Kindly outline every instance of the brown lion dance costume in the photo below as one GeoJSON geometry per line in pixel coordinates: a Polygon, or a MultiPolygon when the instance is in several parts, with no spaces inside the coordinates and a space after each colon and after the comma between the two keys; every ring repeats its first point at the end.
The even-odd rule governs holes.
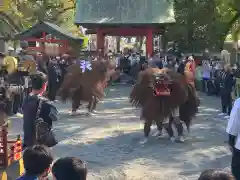
{"type": "Polygon", "coordinates": [[[82,101],[89,102],[88,109],[90,115],[94,109],[95,110],[97,102],[104,97],[104,90],[110,77],[116,77],[115,66],[112,62],[103,60],[98,60],[94,61],[89,61],[91,64],[91,70],[86,69],[84,73],[80,66],[81,66],[79,61],[69,66],[58,94],[63,102],[67,100],[70,99],[72,100],[72,115],[75,115],[77,110],[81,104],[79,103],[82,101]]]}
{"type": "Polygon", "coordinates": [[[195,88],[189,83],[187,82],[186,77],[178,73],[169,69],[148,68],[140,73],[137,81],[130,95],[130,101],[135,107],[140,106],[142,109],[141,119],[145,120],[144,128],[145,140],[141,143],[146,143],[150,132],[151,125],[155,122],[158,128],[159,134],[160,134],[162,130],[163,125],[171,139],[171,140],[175,140],[172,128],[172,121],[175,124],[177,129],[179,138],[183,138],[183,127],[181,121],[185,123],[189,131],[192,118],[196,115],[197,111],[198,104],[198,99],[196,96],[195,88]]]}

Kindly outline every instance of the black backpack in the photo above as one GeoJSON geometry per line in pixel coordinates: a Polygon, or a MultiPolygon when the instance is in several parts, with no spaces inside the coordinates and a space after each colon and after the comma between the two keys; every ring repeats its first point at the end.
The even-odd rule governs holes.
{"type": "Polygon", "coordinates": [[[52,130],[52,121],[55,121],[58,117],[58,113],[55,107],[55,106],[49,107],[45,105],[46,107],[51,108],[49,112],[46,111],[44,112],[43,104],[47,102],[39,97],[39,100],[36,117],[36,138],[37,144],[41,144],[51,147],[55,146],[58,142],[55,137],[55,135],[52,130]],[[43,114],[45,115],[42,115],[43,114]]]}

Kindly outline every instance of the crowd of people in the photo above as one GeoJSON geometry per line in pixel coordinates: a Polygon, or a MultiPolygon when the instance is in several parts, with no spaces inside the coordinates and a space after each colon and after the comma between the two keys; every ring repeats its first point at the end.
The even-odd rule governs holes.
{"type": "Polygon", "coordinates": [[[198,90],[210,96],[216,96],[221,98],[221,100],[222,112],[218,115],[226,119],[229,119],[232,107],[233,100],[234,100],[238,93],[236,81],[237,77],[238,79],[239,69],[237,65],[231,66],[230,65],[220,61],[216,61],[214,62],[210,60],[204,60],[196,69],[196,83],[198,90]]]}
{"type": "MultiPolygon", "coordinates": [[[[34,145],[36,146],[29,147],[24,151],[23,158],[25,173],[20,177],[16,180],[48,180],[48,176],[51,175],[54,180],[64,180],[68,179],[75,180],[87,180],[87,174],[88,170],[85,163],[80,158],[74,157],[67,157],[61,158],[55,161],[50,149],[45,146],[41,145],[34,145]]],[[[229,172],[224,170],[216,169],[207,169],[202,172],[197,180],[236,180],[233,175],[229,172]]]]}
{"type": "MultiPolygon", "coordinates": [[[[58,143],[52,131],[53,121],[58,121],[58,111],[54,105],[56,94],[62,83],[66,68],[70,64],[66,64],[67,57],[64,56],[60,57],[49,57],[47,63],[43,64],[41,62],[37,63],[40,71],[31,76],[31,91],[25,99],[22,104],[24,140],[23,146],[24,150],[23,157],[25,172],[18,180],[33,180],[38,179],[43,180],[47,179],[48,175],[51,173],[56,180],[63,180],[67,179],[76,180],[83,180],[87,179],[87,168],[84,162],[78,158],[74,157],[69,157],[61,158],[54,162],[50,147],[54,146],[58,143]],[[47,99],[42,96],[48,87],[47,99]]],[[[194,56],[184,57],[178,57],[160,52],[155,52],[148,62],[141,52],[131,52],[126,50],[116,58],[116,62],[117,66],[115,70],[119,70],[122,74],[126,74],[133,79],[130,83],[134,84],[137,78],[137,74],[148,67],[158,68],[160,69],[167,68],[182,74],[186,73],[186,68],[190,71],[189,80],[196,88],[209,95],[216,95],[221,97],[222,105],[222,112],[227,118],[231,115],[227,132],[229,135],[229,144],[233,153],[232,168],[232,172],[236,180],[240,179],[238,170],[240,166],[240,151],[236,142],[238,131],[232,127],[236,127],[236,120],[240,103],[236,101],[232,111],[232,95],[235,85],[235,79],[238,73],[238,68],[231,68],[228,64],[224,64],[220,61],[215,61],[206,59],[200,63],[194,63],[194,56]]],[[[220,170],[206,170],[200,175],[199,180],[234,180],[234,177],[228,172],[220,170]]],[[[20,57],[25,57],[24,50],[20,57]]],[[[111,59],[109,52],[109,59],[111,59]]],[[[36,63],[38,58],[36,56],[36,63]]],[[[42,59],[47,57],[40,57],[42,59]]],[[[121,78],[117,80],[122,81],[121,78]]]]}
{"type": "Polygon", "coordinates": [[[16,180],[47,180],[49,175],[51,174],[54,180],[64,180],[68,179],[75,180],[86,180],[87,178],[87,168],[84,162],[80,159],[76,157],[67,157],[61,158],[56,161],[53,164],[54,158],[50,150],[48,147],[41,145],[35,145],[30,147],[29,147],[25,150],[23,154],[23,158],[25,173],[20,177],[16,180]]]}
{"type": "MultiPolygon", "coordinates": [[[[45,146],[41,145],[36,145],[26,149],[24,152],[23,157],[25,171],[24,175],[18,178],[17,180],[47,180],[49,175],[52,175],[53,180],[64,180],[68,179],[75,180],[87,180],[87,174],[88,170],[85,163],[80,158],[74,157],[67,157],[61,158],[55,161],[50,149],[45,146]]],[[[202,172],[198,180],[236,180],[231,173],[227,171],[215,169],[209,169],[202,172]]]]}

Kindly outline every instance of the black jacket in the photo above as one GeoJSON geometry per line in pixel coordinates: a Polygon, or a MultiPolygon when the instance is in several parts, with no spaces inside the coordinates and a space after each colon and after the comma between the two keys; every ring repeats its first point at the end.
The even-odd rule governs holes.
{"type": "Polygon", "coordinates": [[[52,63],[50,62],[47,67],[48,75],[48,83],[51,84],[58,84],[58,83],[60,79],[62,74],[60,66],[57,64],[52,63]]]}
{"type": "MultiPolygon", "coordinates": [[[[35,127],[36,129],[36,115],[39,102],[39,96],[35,95],[29,95],[24,101],[22,108],[23,112],[23,123],[24,141],[24,145],[27,146],[31,146],[35,144],[36,138],[35,127]]],[[[52,127],[52,121],[56,121],[58,118],[58,113],[56,108],[46,99],[41,99],[45,102],[42,103],[42,107],[39,115],[44,121],[48,123],[49,127],[52,127]]]]}
{"type": "Polygon", "coordinates": [[[183,63],[182,61],[179,65],[179,66],[177,70],[177,72],[184,75],[185,65],[184,61],[183,63]]]}
{"type": "Polygon", "coordinates": [[[233,74],[229,73],[231,72],[222,71],[221,73],[220,71],[220,93],[223,94],[228,94],[232,92],[234,84],[235,80],[234,82],[234,78],[233,74]]]}

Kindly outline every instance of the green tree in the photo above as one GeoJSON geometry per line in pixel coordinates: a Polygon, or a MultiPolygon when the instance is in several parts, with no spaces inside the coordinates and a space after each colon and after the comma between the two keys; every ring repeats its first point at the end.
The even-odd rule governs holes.
{"type": "Polygon", "coordinates": [[[64,19],[62,15],[68,11],[75,9],[75,0],[23,0],[15,0],[11,2],[11,7],[8,13],[13,19],[15,19],[22,28],[27,28],[29,27],[33,24],[40,20],[45,21],[49,21],[55,23],[59,25],[64,22],[65,18],[64,19]]]}
{"type": "Polygon", "coordinates": [[[79,37],[83,37],[85,39],[83,47],[87,45],[88,41],[87,37],[84,36],[83,33],[79,33],[79,29],[78,27],[74,25],[74,20],[76,5],[76,0],[13,0],[10,5],[9,12],[8,10],[5,14],[12,23],[10,24],[14,24],[18,27],[18,31],[22,31],[27,29],[29,28],[40,20],[43,21],[48,21],[58,25],[72,32],[74,32],[74,34],[79,37]]]}
{"type": "Polygon", "coordinates": [[[202,49],[207,48],[215,50],[219,50],[223,45],[225,39],[231,28],[240,16],[240,1],[236,0],[179,0],[174,0],[174,8],[176,20],[176,24],[168,29],[167,35],[167,39],[174,40],[180,43],[180,48],[185,51],[194,52],[198,52],[202,49]]]}
{"type": "Polygon", "coordinates": [[[0,22],[0,32],[2,36],[9,36],[9,37],[18,32],[22,29],[16,24],[15,23],[5,12],[0,12],[0,19],[3,19],[0,22]]]}

